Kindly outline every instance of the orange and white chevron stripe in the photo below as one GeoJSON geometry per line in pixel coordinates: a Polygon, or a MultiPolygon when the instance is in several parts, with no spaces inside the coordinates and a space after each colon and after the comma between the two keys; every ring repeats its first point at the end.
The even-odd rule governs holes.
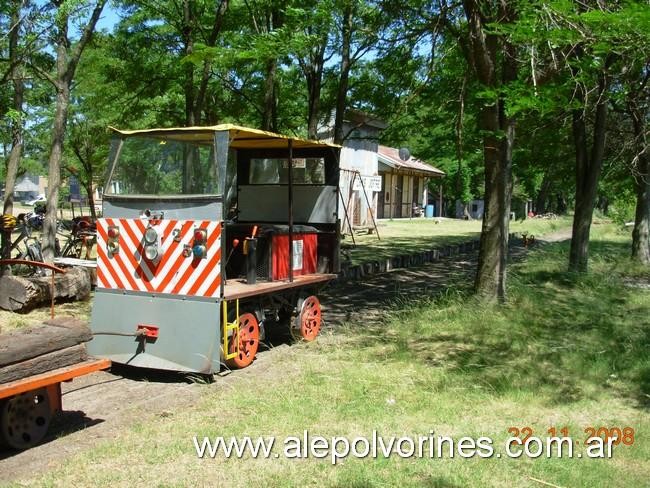
{"type": "Polygon", "coordinates": [[[220,293],[221,277],[221,221],[181,220],[160,220],[103,218],[97,221],[97,288],[206,297],[218,297],[220,293]],[[160,237],[159,258],[153,262],[144,258],[144,233],[149,225],[154,227],[160,237]],[[207,258],[197,259],[190,253],[189,257],[183,254],[184,246],[192,246],[194,241],[194,231],[200,228],[207,230],[207,258]],[[107,250],[108,230],[109,226],[117,226],[119,230],[119,251],[113,255],[107,250]]]}

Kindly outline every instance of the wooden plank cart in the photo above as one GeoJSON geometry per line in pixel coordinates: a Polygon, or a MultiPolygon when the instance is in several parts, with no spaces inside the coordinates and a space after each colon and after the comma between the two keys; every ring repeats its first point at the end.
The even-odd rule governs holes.
{"type": "Polygon", "coordinates": [[[89,359],[82,362],[41,373],[0,385],[0,442],[14,449],[26,449],[40,442],[47,433],[53,415],[62,409],[61,383],[100,370],[109,368],[111,364],[108,359],[89,359]]]}

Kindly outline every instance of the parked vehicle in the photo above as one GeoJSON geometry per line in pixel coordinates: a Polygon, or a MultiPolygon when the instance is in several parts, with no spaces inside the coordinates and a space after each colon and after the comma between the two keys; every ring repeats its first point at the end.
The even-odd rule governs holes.
{"type": "Polygon", "coordinates": [[[44,194],[41,194],[36,197],[36,198],[25,201],[24,204],[29,206],[33,206],[38,203],[41,202],[45,202],[46,200],[46,198],[44,194]]]}
{"type": "Polygon", "coordinates": [[[297,339],[315,340],[323,323],[317,291],[339,272],[338,189],[340,147],[329,143],[304,140],[232,125],[208,127],[115,131],[103,203],[103,217],[97,221],[97,284],[90,325],[96,336],[89,346],[90,354],[133,366],[209,374],[220,369],[222,362],[233,368],[244,368],[253,362],[266,327],[286,326],[297,339]]]}

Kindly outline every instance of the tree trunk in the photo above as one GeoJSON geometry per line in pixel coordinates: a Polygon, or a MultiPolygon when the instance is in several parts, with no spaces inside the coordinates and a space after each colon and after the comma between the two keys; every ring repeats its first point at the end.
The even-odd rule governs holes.
{"type": "Polygon", "coordinates": [[[547,173],[545,173],[541,184],[540,189],[537,195],[535,206],[535,212],[538,214],[543,214],[547,212],[548,193],[551,185],[551,181],[547,173]]]}
{"type": "MultiPolygon", "coordinates": [[[[572,127],[576,156],[576,193],[572,235],[569,259],[569,270],[576,272],[586,272],[588,268],[589,239],[594,207],[596,200],[598,183],[603,163],[606,138],[606,125],[608,105],[607,95],[608,81],[604,69],[599,77],[596,110],[591,151],[589,151],[586,131],[585,108],[574,110],[572,127]]],[[[577,91],[579,99],[584,105],[586,100],[586,95],[583,87],[578,87],[577,91]]]]}
{"type": "Polygon", "coordinates": [[[632,251],[632,257],[641,263],[646,265],[650,264],[650,175],[647,171],[643,177],[639,176],[636,182],[637,197],[635,219],[635,223],[633,232],[632,251]]]}
{"type": "Polygon", "coordinates": [[[23,71],[22,62],[19,61],[18,44],[21,26],[21,8],[22,2],[15,2],[12,9],[11,20],[12,29],[9,35],[9,63],[13,65],[11,76],[13,88],[13,109],[15,112],[15,117],[12,121],[12,149],[7,163],[5,179],[5,192],[3,206],[3,214],[13,214],[13,196],[17,172],[22,153],[23,145],[23,122],[22,115],[23,111],[24,89],[23,71]]]}
{"type": "Polygon", "coordinates": [[[319,40],[319,44],[310,51],[306,62],[301,62],[301,66],[306,80],[308,96],[308,114],[307,119],[308,133],[308,137],[314,140],[318,138],[318,125],[320,114],[320,101],[322,86],[322,81],[324,62],[325,49],[327,44],[327,34],[319,40]]]}
{"type": "Polygon", "coordinates": [[[501,124],[497,107],[484,107],[482,117],[482,130],[490,131],[492,135],[484,136],[485,189],[484,202],[484,210],[475,287],[476,294],[491,300],[506,300],[506,273],[508,249],[511,193],[512,195],[512,152],[515,134],[514,121],[507,119],[503,128],[506,136],[497,138],[495,127],[499,128],[501,124]]]}
{"type": "Polygon", "coordinates": [[[320,59],[321,64],[317,66],[310,62],[309,73],[306,74],[308,97],[308,118],[307,122],[308,130],[308,138],[316,140],[318,136],[318,124],[320,113],[320,101],[322,82],[322,55],[320,59]]]}
{"type": "Polygon", "coordinates": [[[267,61],[264,98],[263,106],[262,129],[273,132],[278,132],[277,117],[277,81],[276,77],[277,69],[277,59],[271,59],[267,61]]]}
{"type": "Polygon", "coordinates": [[[344,136],[343,127],[347,105],[347,94],[349,85],[350,55],[352,32],[353,9],[351,2],[346,2],[343,14],[342,37],[340,72],[336,101],[336,108],[334,130],[334,143],[339,144],[343,143],[344,136]]]}
{"type": "MultiPolygon", "coordinates": [[[[185,102],[185,126],[190,127],[195,125],[195,99],[194,76],[194,67],[192,63],[186,63],[185,70],[184,88],[185,102]]],[[[193,32],[194,14],[192,10],[192,0],[183,0],[183,30],[182,35],[185,55],[188,56],[193,53],[193,32]]]]}
{"type": "MultiPolygon", "coordinates": [[[[13,196],[18,168],[22,154],[23,146],[23,121],[22,116],[23,110],[24,86],[22,62],[19,62],[18,43],[21,26],[21,8],[22,2],[15,2],[12,9],[11,18],[12,29],[9,35],[9,63],[13,65],[11,76],[13,87],[13,108],[15,112],[12,122],[12,147],[6,168],[3,209],[3,214],[13,215],[13,196]]],[[[11,230],[0,231],[0,257],[7,259],[11,257],[11,230]]],[[[0,276],[11,273],[11,267],[0,266],[0,276]]]]}
{"type": "MultiPolygon", "coordinates": [[[[497,95],[493,101],[485,101],[480,111],[479,128],[483,134],[483,146],[485,173],[485,202],[475,287],[475,292],[484,299],[504,301],[506,297],[506,271],[508,248],[510,210],[512,191],[512,155],[515,133],[515,121],[505,114],[505,101],[501,95],[497,95]]],[[[488,9],[483,8],[480,2],[468,0],[463,2],[469,29],[469,50],[465,50],[481,84],[486,88],[497,91],[517,78],[517,55],[515,47],[500,35],[486,32],[485,25],[494,22],[507,24],[513,21],[514,13],[506,2],[502,2],[496,11],[492,12],[492,17],[488,16],[488,9]]]]}
{"type": "MultiPolygon", "coordinates": [[[[56,108],[52,134],[52,140],[48,168],[48,183],[46,199],[46,212],[43,226],[42,253],[45,262],[52,263],[55,256],[55,247],[58,201],[61,182],[61,164],[67,120],[70,93],[68,84],[61,80],[56,97],[56,108]]],[[[63,52],[62,56],[67,55],[63,52]]]]}
{"type": "MultiPolygon", "coordinates": [[[[193,114],[194,123],[199,125],[202,121],[202,114],[204,109],[208,85],[210,79],[212,63],[208,60],[204,60],[199,87],[194,101],[193,114]]],[[[221,30],[223,18],[229,6],[229,0],[221,0],[217,6],[215,12],[215,20],[206,45],[209,47],[214,47],[221,30]]]]}
{"type": "Polygon", "coordinates": [[[650,158],[646,141],[646,130],[645,115],[632,107],[631,111],[635,137],[635,145],[637,149],[637,172],[635,175],[635,186],[637,198],[634,229],[632,235],[633,239],[632,244],[632,257],[641,263],[646,265],[650,264],[650,158]]]}
{"type": "Polygon", "coordinates": [[[86,191],[88,199],[88,202],[92,219],[95,220],[97,219],[96,208],[95,210],[94,192],[92,184],[92,174],[89,174],[90,180],[84,187],[86,191]]]}
{"type": "Polygon", "coordinates": [[[471,217],[469,211],[469,204],[465,190],[465,178],[463,172],[463,135],[466,89],[468,78],[468,71],[466,71],[463,77],[459,97],[459,106],[455,124],[455,140],[457,163],[457,169],[456,188],[457,194],[462,205],[463,218],[470,221],[471,217]]]}
{"type": "Polygon", "coordinates": [[[56,105],[52,136],[51,149],[48,166],[48,189],[46,197],[46,213],[43,226],[42,245],[42,251],[44,262],[52,263],[55,255],[58,200],[61,181],[61,164],[70,96],[70,91],[78,63],[85,47],[90,40],[105,4],[107,0],[98,0],[88,21],[82,32],[81,36],[70,52],[68,48],[72,44],[68,38],[68,30],[69,12],[63,9],[62,3],[54,3],[57,7],[57,19],[55,23],[56,55],[56,79],[46,74],[47,78],[53,85],[56,91],[56,105]]]}

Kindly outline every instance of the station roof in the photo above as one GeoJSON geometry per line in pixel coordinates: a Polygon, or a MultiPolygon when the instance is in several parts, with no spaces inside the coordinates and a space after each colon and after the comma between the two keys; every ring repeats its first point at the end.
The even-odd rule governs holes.
{"type": "Polygon", "coordinates": [[[241,149],[282,149],[287,148],[288,141],[292,139],[294,149],[315,148],[331,147],[336,148],[340,146],[322,141],[316,141],[291,137],[261,130],[228,124],[211,126],[166,128],[159,128],[136,130],[122,130],[112,127],[108,128],[114,132],[126,136],[139,135],[176,140],[208,144],[212,143],[214,131],[230,131],[231,147],[241,149]]]}
{"type": "Polygon", "coordinates": [[[408,160],[401,160],[399,153],[399,149],[380,145],[378,149],[378,156],[379,162],[384,164],[398,171],[409,171],[426,176],[435,177],[441,177],[445,176],[445,172],[422,161],[416,158],[410,156],[408,160]]]}

